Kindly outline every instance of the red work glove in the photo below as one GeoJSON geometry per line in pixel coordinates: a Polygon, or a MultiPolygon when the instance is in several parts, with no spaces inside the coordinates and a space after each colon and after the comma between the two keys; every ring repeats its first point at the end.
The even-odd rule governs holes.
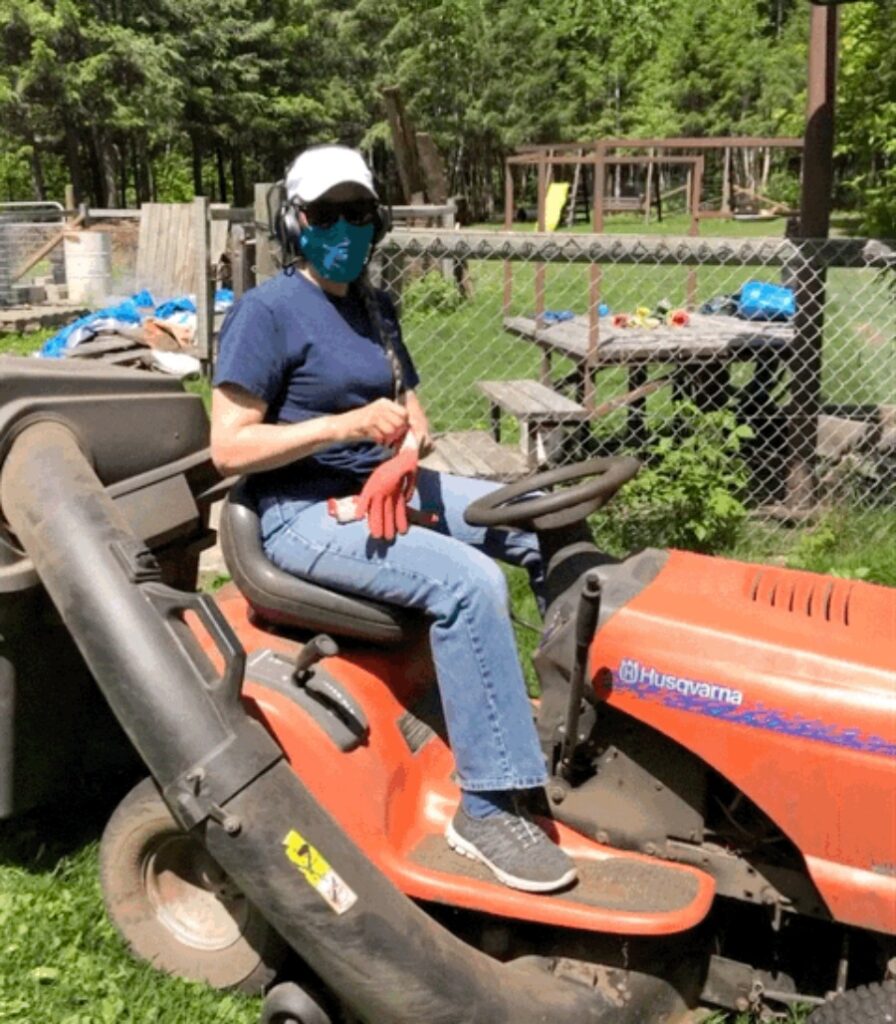
{"type": "Polygon", "coordinates": [[[367,517],[370,534],[375,539],[393,541],[397,533],[404,534],[408,529],[407,503],[413,495],[416,485],[418,466],[418,453],[415,447],[405,447],[396,455],[378,466],[372,473],[365,484],[358,499],[357,510],[359,514],[367,517]]]}

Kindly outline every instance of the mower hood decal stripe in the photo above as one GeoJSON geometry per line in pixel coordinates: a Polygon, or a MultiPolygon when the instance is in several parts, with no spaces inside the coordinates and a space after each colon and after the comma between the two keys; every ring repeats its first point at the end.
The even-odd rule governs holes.
{"type": "Polygon", "coordinates": [[[676,677],[654,667],[641,664],[637,659],[622,659],[619,669],[613,670],[613,689],[675,709],[728,721],[746,726],[863,752],[896,758],[896,745],[882,737],[863,733],[858,729],[841,728],[795,714],[787,714],[758,702],[747,701],[741,692],[715,684],[676,677]]]}

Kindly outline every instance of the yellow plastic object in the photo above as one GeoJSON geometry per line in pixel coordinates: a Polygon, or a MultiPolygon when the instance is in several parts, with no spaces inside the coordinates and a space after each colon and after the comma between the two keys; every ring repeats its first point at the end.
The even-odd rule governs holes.
{"type": "Polygon", "coordinates": [[[553,231],[557,228],[562,212],[567,200],[570,186],[568,182],[553,182],[548,187],[546,196],[545,223],[546,230],[553,231]]]}

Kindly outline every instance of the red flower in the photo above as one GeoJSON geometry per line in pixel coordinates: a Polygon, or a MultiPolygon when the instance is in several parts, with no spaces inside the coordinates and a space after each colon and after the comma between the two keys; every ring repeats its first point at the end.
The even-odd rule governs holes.
{"type": "Polygon", "coordinates": [[[677,309],[670,312],[667,317],[667,323],[674,327],[683,327],[689,325],[689,315],[687,311],[683,309],[677,309]]]}
{"type": "Polygon", "coordinates": [[[629,315],[625,313],[619,313],[612,316],[612,326],[615,328],[625,328],[629,326],[629,315]]]}

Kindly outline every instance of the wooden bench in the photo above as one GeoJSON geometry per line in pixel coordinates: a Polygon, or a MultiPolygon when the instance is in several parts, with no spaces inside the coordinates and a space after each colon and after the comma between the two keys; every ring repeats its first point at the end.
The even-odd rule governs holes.
{"type": "Polygon", "coordinates": [[[523,379],[519,380],[479,381],[476,386],[490,402],[491,433],[494,440],[500,442],[502,412],[512,415],[520,422],[520,448],[532,468],[539,464],[548,463],[562,449],[565,439],[562,426],[569,423],[580,423],[589,417],[583,406],[535,380],[523,379]]]}
{"type": "Polygon", "coordinates": [[[502,445],[485,431],[458,431],[436,436],[433,450],[421,463],[424,467],[461,476],[468,476],[508,483],[527,475],[531,470],[529,460],[520,452],[502,445]]]}
{"type": "Polygon", "coordinates": [[[624,196],[613,196],[609,195],[604,197],[603,204],[603,211],[609,213],[627,213],[631,212],[640,213],[644,213],[646,206],[646,200],[644,195],[624,196]]]}

